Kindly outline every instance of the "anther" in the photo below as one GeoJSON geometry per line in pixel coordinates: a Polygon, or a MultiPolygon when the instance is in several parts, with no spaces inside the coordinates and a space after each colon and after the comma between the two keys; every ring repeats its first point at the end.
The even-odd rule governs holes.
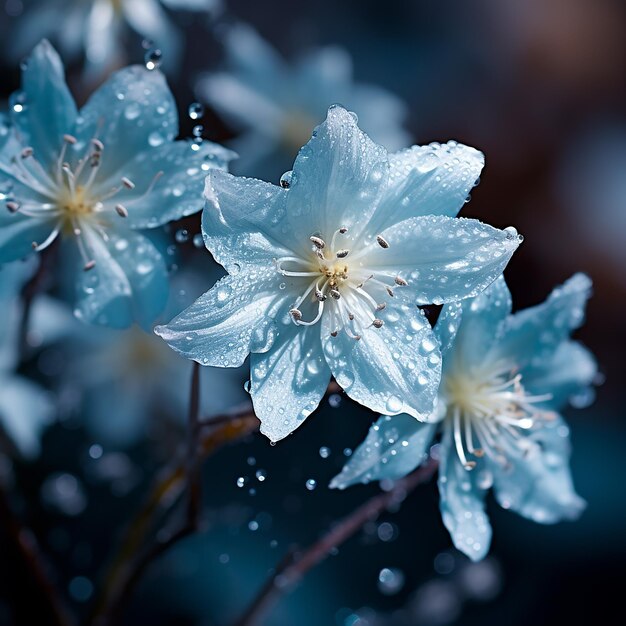
{"type": "Polygon", "coordinates": [[[471,471],[469,470],[473,470],[476,466],[478,464],[474,461],[467,461],[464,466],[466,470],[471,471]]]}
{"type": "Polygon", "coordinates": [[[473,450],[474,457],[475,455],[477,458],[481,458],[485,455],[485,451],[481,448],[477,448],[473,450]]]}
{"type": "Polygon", "coordinates": [[[73,145],[77,143],[77,138],[72,135],[68,134],[64,134],[63,137],[64,142],[68,144],[73,145]]]}
{"type": "Polygon", "coordinates": [[[34,153],[34,149],[31,147],[27,147],[22,150],[21,155],[20,155],[22,159],[25,159],[32,156],[34,153]]]}
{"type": "Polygon", "coordinates": [[[19,203],[18,203],[14,201],[9,201],[7,202],[6,203],[6,208],[10,211],[8,212],[14,213],[18,211],[20,207],[19,203]]]}
{"type": "Polygon", "coordinates": [[[348,317],[350,321],[353,321],[355,318],[354,314],[350,313],[348,313],[348,317]]]}
{"type": "Polygon", "coordinates": [[[394,293],[392,289],[390,287],[386,287],[386,290],[388,294],[390,297],[394,297],[394,293]]]}
{"type": "Polygon", "coordinates": [[[323,239],[320,238],[315,236],[310,236],[310,240],[316,247],[319,250],[323,249],[326,245],[323,239]]]}
{"type": "Polygon", "coordinates": [[[96,264],[95,260],[92,259],[85,264],[83,269],[84,271],[88,271],[94,268],[96,264]]]}
{"type": "Polygon", "coordinates": [[[31,246],[35,251],[37,249],[39,244],[35,241],[32,241],[31,246]]]}
{"type": "Polygon", "coordinates": [[[101,141],[94,137],[91,141],[95,151],[100,152],[104,151],[104,145],[101,141]]]}
{"type": "Polygon", "coordinates": [[[343,227],[339,228],[339,233],[341,234],[345,234],[348,230],[348,228],[346,227],[343,227]]]}
{"type": "Polygon", "coordinates": [[[316,248],[315,252],[317,256],[320,260],[325,260],[325,257],[321,249],[318,249],[316,248]]]}
{"type": "Polygon", "coordinates": [[[384,321],[380,319],[375,319],[372,321],[372,325],[376,328],[382,328],[383,324],[384,326],[384,321]]]}
{"type": "Polygon", "coordinates": [[[116,212],[119,216],[124,218],[128,217],[128,210],[123,205],[119,204],[118,203],[115,207],[116,212]]]}
{"type": "Polygon", "coordinates": [[[389,248],[389,244],[382,236],[378,235],[376,238],[377,241],[380,246],[385,249],[389,248]]]}
{"type": "Polygon", "coordinates": [[[361,335],[354,335],[352,338],[356,341],[362,340],[361,339],[361,335]]]}
{"type": "Polygon", "coordinates": [[[337,337],[338,333],[338,331],[331,331],[330,334],[333,337],[337,337]]]}
{"type": "Polygon", "coordinates": [[[341,295],[339,291],[336,289],[331,289],[330,291],[330,295],[336,300],[340,299],[341,295]]]}
{"type": "Polygon", "coordinates": [[[379,303],[376,307],[376,311],[381,311],[385,309],[386,307],[386,303],[379,303]]]}
{"type": "Polygon", "coordinates": [[[317,289],[315,291],[315,296],[318,301],[322,302],[326,300],[328,298],[327,297],[321,290],[317,289]]]}
{"type": "Polygon", "coordinates": [[[338,258],[344,258],[348,256],[350,250],[344,249],[337,251],[336,256],[338,258]]]}
{"type": "Polygon", "coordinates": [[[402,286],[407,286],[408,284],[408,282],[399,276],[396,276],[394,280],[397,285],[402,286]]]}
{"type": "Polygon", "coordinates": [[[295,321],[298,321],[302,319],[302,314],[300,310],[295,308],[289,310],[289,313],[295,321]]]}
{"type": "Polygon", "coordinates": [[[131,190],[135,188],[135,184],[129,179],[126,177],[122,177],[121,181],[124,187],[131,190]]]}

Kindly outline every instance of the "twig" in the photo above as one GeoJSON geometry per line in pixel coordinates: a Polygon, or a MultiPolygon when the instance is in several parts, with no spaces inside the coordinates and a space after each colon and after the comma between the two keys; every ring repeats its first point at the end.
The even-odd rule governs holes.
{"type": "Polygon", "coordinates": [[[113,624],[122,611],[137,584],[150,564],[163,553],[184,538],[197,530],[201,499],[200,484],[201,461],[224,444],[237,440],[256,430],[259,422],[250,408],[239,414],[215,418],[215,426],[211,428],[211,421],[202,422],[197,419],[199,403],[193,407],[194,388],[196,381],[195,372],[192,376],[192,401],[190,405],[190,421],[197,431],[195,436],[189,436],[186,451],[186,458],[168,467],[160,473],[154,483],[144,504],[130,525],[106,577],[103,592],[96,601],[91,616],[86,623],[101,626],[113,624]],[[144,546],[146,536],[162,513],[168,513],[185,490],[187,487],[190,495],[185,516],[179,527],[173,531],[160,530],[153,541],[144,546]],[[195,450],[195,460],[193,467],[189,462],[190,450],[195,450]]]}
{"type": "Polygon", "coordinates": [[[320,539],[301,553],[290,552],[281,562],[241,617],[235,622],[235,626],[254,626],[260,623],[282,596],[290,592],[306,573],[327,557],[329,553],[354,535],[365,523],[376,518],[385,510],[403,501],[407,494],[419,485],[429,480],[435,472],[438,465],[436,460],[429,458],[426,463],[404,478],[397,481],[391,490],[377,495],[366,502],[332,528],[320,539]]]}
{"type": "Polygon", "coordinates": [[[75,623],[72,615],[66,606],[62,595],[50,577],[49,572],[50,567],[42,552],[35,536],[30,529],[25,528],[13,512],[4,489],[0,487],[0,519],[7,533],[14,543],[21,558],[38,588],[47,606],[52,622],[57,626],[71,626],[75,623]]]}

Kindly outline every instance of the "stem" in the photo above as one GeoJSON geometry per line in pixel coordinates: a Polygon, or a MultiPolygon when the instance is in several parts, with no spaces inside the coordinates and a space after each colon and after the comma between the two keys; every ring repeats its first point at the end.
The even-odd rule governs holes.
{"type": "Polygon", "coordinates": [[[74,622],[72,615],[65,605],[62,595],[53,582],[49,574],[49,565],[41,550],[36,538],[31,530],[23,526],[11,508],[7,495],[2,487],[0,489],[0,519],[8,535],[12,539],[23,562],[30,574],[48,608],[52,623],[56,626],[73,626],[74,622]]]}
{"type": "Polygon", "coordinates": [[[99,626],[109,626],[120,616],[134,589],[151,563],[175,544],[197,530],[201,499],[200,482],[201,461],[224,444],[240,439],[258,429],[258,420],[250,408],[239,414],[219,416],[212,420],[202,421],[198,420],[199,410],[199,381],[194,367],[189,416],[195,435],[190,431],[186,449],[186,460],[179,460],[159,473],[141,509],[129,526],[106,576],[103,591],[96,601],[90,618],[86,623],[99,626]],[[162,527],[153,540],[146,545],[146,537],[154,525],[155,521],[165,513],[164,527],[174,505],[184,492],[187,487],[189,498],[185,517],[178,528],[169,531],[162,527]],[[192,449],[194,453],[193,464],[190,460],[192,449]]]}
{"type": "Polygon", "coordinates": [[[322,538],[300,553],[289,553],[281,562],[241,617],[235,622],[235,626],[254,626],[261,623],[264,618],[283,595],[289,593],[302,578],[334,549],[338,547],[351,537],[367,522],[377,518],[383,511],[402,502],[408,493],[421,484],[428,481],[436,471],[438,462],[430,457],[423,465],[407,476],[397,481],[391,490],[377,495],[366,502],[328,531],[322,538]]]}

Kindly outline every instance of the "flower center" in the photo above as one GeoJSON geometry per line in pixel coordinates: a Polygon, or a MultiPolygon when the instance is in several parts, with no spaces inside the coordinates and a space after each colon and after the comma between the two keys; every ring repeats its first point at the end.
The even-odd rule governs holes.
{"type": "MultiPolygon", "coordinates": [[[[84,269],[92,269],[95,265],[84,237],[81,225],[86,219],[102,236],[108,223],[106,219],[101,219],[104,213],[113,214],[110,200],[123,190],[132,190],[136,187],[130,179],[122,176],[119,184],[106,191],[99,190],[96,184],[104,149],[103,143],[95,137],[89,142],[83,155],[72,164],[67,159],[69,150],[77,144],[77,139],[71,135],[64,135],[57,159],[47,168],[38,160],[33,148],[27,147],[12,158],[13,173],[21,183],[37,193],[41,199],[21,201],[15,197],[5,203],[10,212],[47,220],[56,219],[56,224],[47,238],[42,242],[33,242],[34,251],[41,251],[48,247],[62,231],[66,235],[74,235],[85,264],[84,269]]],[[[115,214],[123,218],[128,217],[128,210],[120,203],[114,205],[115,214]]],[[[143,195],[147,195],[163,172],[158,172],[143,195]]]]}
{"type": "Polygon", "coordinates": [[[447,400],[448,409],[446,419],[451,421],[457,454],[465,468],[469,470],[477,466],[472,457],[479,458],[486,454],[506,466],[507,458],[513,447],[527,454],[536,444],[523,435],[523,431],[531,429],[538,421],[552,418],[553,413],[535,405],[551,399],[551,394],[529,396],[521,382],[522,378],[511,363],[500,362],[472,368],[467,368],[457,363],[445,378],[443,392],[447,400]]]}
{"type": "MultiPolygon", "coordinates": [[[[318,233],[310,236],[310,253],[304,256],[287,256],[275,260],[277,269],[282,275],[302,280],[303,292],[295,301],[289,311],[295,325],[310,326],[320,321],[325,310],[329,310],[334,327],[330,334],[335,337],[343,330],[354,340],[360,340],[364,329],[369,327],[382,328],[385,322],[376,315],[385,308],[387,299],[394,297],[394,289],[409,284],[404,279],[387,271],[369,270],[367,263],[367,251],[372,248],[364,245],[358,250],[352,250],[344,246],[347,227],[342,227],[333,233],[329,245],[318,233]],[[310,311],[311,320],[305,319],[310,311]]],[[[388,248],[389,244],[379,235],[372,245],[388,248]]]]}

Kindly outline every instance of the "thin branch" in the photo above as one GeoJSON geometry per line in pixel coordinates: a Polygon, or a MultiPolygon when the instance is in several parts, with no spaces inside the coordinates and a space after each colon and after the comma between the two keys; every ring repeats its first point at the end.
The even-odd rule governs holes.
{"type": "Polygon", "coordinates": [[[12,509],[4,489],[0,487],[0,520],[10,538],[12,539],[25,566],[28,570],[42,597],[47,605],[52,622],[56,626],[71,626],[75,623],[72,615],[65,603],[62,594],[57,588],[50,576],[50,566],[39,545],[33,532],[22,525],[12,509]]]}
{"type": "Polygon", "coordinates": [[[377,518],[382,512],[402,502],[408,493],[419,485],[428,481],[436,471],[438,462],[430,457],[423,465],[404,478],[397,481],[391,490],[377,495],[366,502],[332,528],[320,539],[305,550],[299,553],[290,552],[281,562],[241,617],[235,622],[235,626],[254,626],[261,624],[263,620],[282,596],[288,594],[303,577],[314,567],[327,557],[331,551],[338,547],[351,537],[367,522],[377,518]]]}

